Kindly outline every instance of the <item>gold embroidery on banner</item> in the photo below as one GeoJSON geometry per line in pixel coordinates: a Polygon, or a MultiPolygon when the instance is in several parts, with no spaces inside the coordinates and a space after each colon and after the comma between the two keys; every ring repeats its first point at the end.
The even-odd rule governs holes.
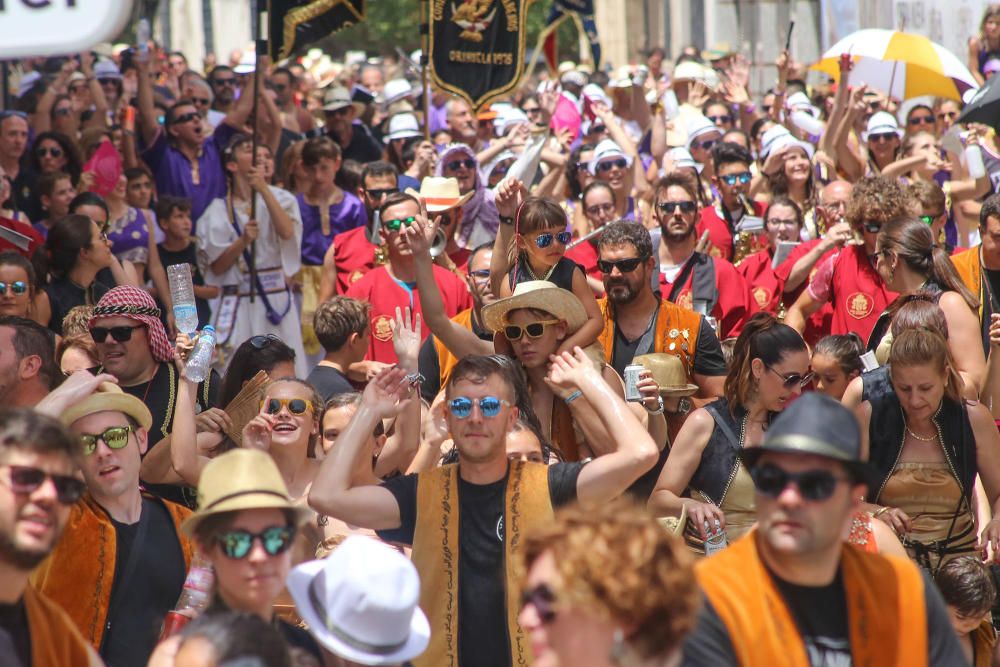
{"type": "Polygon", "coordinates": [[[456,8],[455,2],[451,3],[452,16],[451,20],[462,29],[459,38],[475,42],[482,42],[483,38],[482,34],[496,16],[496,8],[489,12],[494,0],[465,0],[456,8]]]}
{"type": "MultiPolygon", "coordinates": [[[[298,26],[317,17],[340,4],[345,5],[358,22],[363,21],[365,17],[363,12],[359,13],[351,3],[346,0],[317,0],[307,5],[291,10],[285,15],[283,23],[283,39],[282,50],[277,59],[288,58],[294,49],[295,43],[295,33],[298,26]]],[[[345,21],[342,28],[350,27],[354,22],[345,21]]]]}

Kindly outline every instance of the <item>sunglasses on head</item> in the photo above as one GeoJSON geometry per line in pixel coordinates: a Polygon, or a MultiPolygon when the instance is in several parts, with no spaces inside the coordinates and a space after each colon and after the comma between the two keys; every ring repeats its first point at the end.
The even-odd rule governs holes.
{"type": "Polygon", "coordinates": [[[720,179],[728,186],[733,186],[738,182],[744,185],[750,183],[752,179],[752,174],[749,172],[742,172],[742,173],[720,176],[720,179]]]}
{"type": "Polygon", "coordinates": [[[372,200],[379,200],[386,196],[399,192],[399,188],[395,188],[372,189],[366,189],[365,192],[372,200]]]}
{"type": "Polygon", "coordinates": [[[387,220],[382,223],[385,228],[394,232],[399,231],[401,228],[411,226],[416,220],[416,216],[409,216],[405,218],[387,220]]]}
{"type": "Polygon", "coordinates": [[[663,214],[672,215],[678,208],[682,214],[688,214],[693,213],[696,209],[696,205],[694,201],[683,201],[679,202],[662,202],[657,204],[657,207],[663,214]]]}
{"type": "Polygon", "coordinates": [[[517,341],[526,333],[529,338],[537,339],[543,335],[545,327],[559,322],[561,320],[555,319],[550,319],[531,323],[523,327],[518,325],[506,325],[504,328],[505,337],[510,341],[517,341]]]}
{"type": "Polygon", "coordinates": [[[912,126],[923,124],[935,124],[935,119],[933,115],[922,115],[920,116],[914,116],[908,119],[908,124],[912,126]]]}
{"type": "Polygon", "coordinates": [[[280,338],[273,334],[268,334],[264,335],[260,335],[252,336],[249,340],[252,347],[259,350],[265,348],[273,342],[278,343],[282,342],[280,338]]]}
{"type": "Polygon", "coordinates": [[[539,585],[522,593],[521,600],[521,608],[522,610],[529,605],[533,606],[540,622],[543,624],[550,624],[556,617],[556,613],[555,609],[556,597],[550,588],[545,584],[539,584],[539,585]]]}
{"type": "Polygon", "coordinates": [[[456,171],[464,167],[466,169],[474,169],[476,166],[476,160],[469,158],[462,160],[455,160],[447,162],[444,167],[451,171],[456,171]]]}
{"type": "Polygon", "coordinates": [[[134,330],[142,328],[146,325],[140,325],[130,326],[100,327],[91,327],[90,332],[91,336],[95,343],[104,343],[110,333],[114,341],[121,343],[128,342],[132,337],[134,330]]]}
{"type": "Polygon", "coordinates": [[[71,505],[75,503],[81,498],[86,486],[84,482],[76,477],[50,474],[40,469],[28,466],[10,465],[4,465],[9,471],[9,485],[13,493],[21,495],[26,494],[31,494],[43,485],[47,479],[51,479],[56,490],[58,501],[64,505],[71,505]]]}
{"type": "MultiPolygon", "coordinates": [[[[266,413],[272,415],[277,415],[285,406],[292,415],[302,415],[308,410],[315,411],[312,401],[305,399],[285,399],[271,398],[266,401],[266,413]]],[[[261,408],[265,407],[265,401],[261,401],[261,408]]]]}
{"type": "Polygon", "coordinates": [[[715,125],[726,124],[733,122],[733,117],[730,115],[711,115],[706,117],[711,120],[715,125]]]}
{"type": "Polygon", "coordinates": [[[171,124],[176,125],[187,123],[199,118],[200,118],[200,114],[197,112],[190,112],[174,118],[171,124]]]}
{"type": "Polygon", "coordinates": [[[600,172],[609,171],[614,168],[623,169],[627,166],[627,160],[624,158],[618,158],[616,159],[603,161],[597,164],[596,171],[600,172]]]}
{"type": "Polygon", "coordinates": [[[84,433],[79,436],[83,446],[84,454],[89,456],[95,452],[97,448],[97,441],[103,441],[111,450],[119,450],[127,446],[131,430],[131,426],[116,426],[105,429],[102,433],[96,434],[88,434],[84,433]]]}
{"type": "Polygon", "coordinates": [[[644,260],[640,257],[617,260],[597,260],[598,267],[603,274],[611,274],[613,270],[617,268],[619,272],[623,274],[634,272],[644,260]]]}
{"type": "Polygon", "coordinates": [[[287,525],[285,526],[273,526],[265,529],[259,533],[254,533],[244,530],[231,530],[219,534],[216,539],[222,551],[228,558],[236,560],[246,558],[252,549],[255,540],[259,540],[266,553],[271,556],[277,556],[287,551],[292,544],[296,533],[295,526],[287,525]]]}
{"type": "Polygon", "coordinates": [[[893,132],[888,132],[886,133],[882,133],[870,134],[868,137],[870,143],[882,143],[891,141],[896,138],[898,138],[897,134],[893,132]]]}
{"type": "Polygon", "coordinates": [[[778,498],[790,483],[794,482],[799,492],[804,499],[811,501],[821,501],[829,499],[833,494],[838,483],[842,481],[850,481],[845,477],[839,477],[828,471],[822,470],[811,470],[798,473],[791,473],[771,464],[756,466],[749,471],[757,491],[763,495],[772,498],[778,498]]]}
{"type": "Polygon", "coordinates": [[[63,156],[63,150],[58,147],[40,147],[35,150],[37,157],[44,157],[49,154],[51,157],[56,158],[63,156]]]}
{"type": "Polygon", "coordinates": [[[484,418],[492,418],[498,415],[503,405],[509,405],[508,401],[491,396],[488,396],[477,399],[471,399],[467,397],[458,397],[451,399],[448,403],[449,410],[457,419],[466,419],[471,415],[474,405],[478,405],[481,413],[484,418]]]}
{"type": "Polygon", "coordinates": [[[0,282],[0,294],[7,294],[8,290],[15,295],[24,295],[28,290],[28,284],[23,281],[15,281],[10,283],[0,282]]]}
{"type": "Polygon", "coordinates": [[[801,388],[810,383],[814,377],[814,373],[810,371],[804,375],[798,373],[782,374],[769,365],[767,369],[782,379],[784,388],[787,389],[792,389],[797,386],[801,388]]]}
{"type": "Polygon", "coordinates": [[[535,239],[535,244],[539,249],[543,249],[552,245],[553,241],[557,241],[562,245],[567,245],[570,241],[572,237],[571,233],[567,231],[564,231],[553,234],[548,232],[539,234],[535,239]]]}

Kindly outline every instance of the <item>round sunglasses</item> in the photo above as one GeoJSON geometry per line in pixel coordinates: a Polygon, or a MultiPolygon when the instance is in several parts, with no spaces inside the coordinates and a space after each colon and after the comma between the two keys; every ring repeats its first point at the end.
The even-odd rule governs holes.
{"type": "Polygon", "coordinates": [[[43,485],[47,479],[51,480],[56,490],[58,502],[64,505],[71,505],[75,503],[81,498],[86,487],[85,483],[76,477],[61,475],[55,475],[34,467],[7,464],[0,467],[6,467],[8,471],[9,486],[14,494],[23,495],[31,494],[43,485]]]}
{"type": "Polygon", "coordinates": [[[296,534],[296,526],[286,525],[284,526],[273,526],[265,529],[259,533],[254,533],[244,530],[232,530],[221,533],[215,538],[225,556],[231,559],[238,560],[248,557],[255,541],[259,540],[266,553],[270,556],[276,556],[282,554],[290,548],[296,534]]]}
{"type": "Polygon", "coordinates": [[[491,396],[488,396],[477,399],[471,399],[467,397],[458,397],[451,399],[448,403],[449,410],[457,419],[466,419],[471,415],[474,405],[478,405],[481,413],[484,418],[492,418],[497,416],[504,405],[511,405],[506,400],[491,396]]]}
{"type": "Polygon", "coordinates": [[[7,294],[9,290],[15,295],[24,295],[28,290],[28,284],[24,281],[14,281],[10,283],[0,282],[0,294],[7,294]]]}
{"type": "Polygon", "coordinates": [[[111,450],[119,450],[127,446],[132,426],[120,426],[110,427],[98,434],[81,434],[79,437],[83,447],[84,454],[88,456],[93,454],[96,450],[98,441],[103,441],[111,450]]]}
{"type": "Polygon", "coordinates": [[[540,338],[544,333],[545,327],[559,322],[561,320],[555,319],[529,323],[523,327],[518,325],[506,325],[504,328],[505,337],[510,341],[516,341],[521,339],[524,334],[533,339],[540,338]]]}
{"type": "Polygon", "coordinates": [[[596,171],[600,172],[609,171],[614,168],[623,169],[627,166],[627,160],[624,158],[616,158],[618,159],[604,161],[597,164],[596,171]]]}
{"type": "Polygon", "coordinates": [[[261,406],[267,414],[274,415],[278,414],[285,406],[292,415],[302,415],[308,410],[315,411],[312,401],[305,399],[285,399],[271,398],[266,401],[261,401],[261,406]]]}
{"type": "Polygon", "coordinates": [[[462,160],[456,160],[447,162],[444,166],[451,171],[456,171],[462,168],[468,169],[470,170],[476,168],[476,160],[469,158],[462,160]]]}
{"type": "Polygon", "coordinates": [[[757,491],[763,495],[772,498],[778,498],[790,483],[794,482],[801,496],[805,499],[811,501],[823,501],[829,499],[833,494],[838,483],[850,481],[849,478],[837,476],[826,470],[810,470],[798,473],[791,473],[771,464],[765,464],[753,468],[749,471],[757,491]]]}
{"type": "Polygon", "coordinates": [[[535,244],[540,250],[548,247],[555,241],[564,246],[568,244],[572,237],[571,233],[567,231],[564,231],[553,234],[548,232],[542,233],[535,237],[535,244]]]}

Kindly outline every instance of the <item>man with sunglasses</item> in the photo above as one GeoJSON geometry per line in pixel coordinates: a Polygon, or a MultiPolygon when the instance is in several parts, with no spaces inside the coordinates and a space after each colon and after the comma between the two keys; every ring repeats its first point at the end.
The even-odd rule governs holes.
{"type": "Polygon", "coordinates": [[[743,278],[729,261],[696,251],[697,235],[698,204],[694,181],[679,173],[671,173],[656,183],[653,200],[655,208],[653,214],[660,228],[651,234],[658,261],[657,281],[662,298],[699,314],[711,317],[719,339],[737,336],[750,310],[748,289],[743,278]]]}
{"type": "Polygon", "coordinates": [[[493,356],[466,356],[456,365],[446,390],[446,420],[458,452],[458,463],[404,476],[380,485],[352,486],[351,474],[378,419],[398,412],[410,399],[411,388],[402,369],[389,369],[369,384],[352,423],[341,433],[331,457],[323,462],[310,494],[310,504],[319,511],[356,525],[375,529],[387,541],[411,545],[422,586],[421,604],[431,624],[431,644],[423,657],[413,662],[418,667],[472,665],[487,667],[529,663],[528,641],[516,619],[517,580],[512,565],[527,530],[551,520],[553,508],[575,500],[587,505],[605,503],[618,496],[656,460],[657,445],[614,390],[605,381],[590,359],[578,347],[575,354],[564,353],[554,364],[549,376],[554,385],[588,400],[610,437],[609,452],[586,463],[534,464],[508,461],[506,450],[507,435],[518,418],[515,393],[516,380],[511,367],[493,356]]]}
{"type": "Polygon", "coordinates": [[[454,235],[458,246],[469,249],[496,238],[501,220],[496,205],[496,190],[489,187],[478,171],[480,163],[472,148],[463,143],[451,143],[441,153],[433,175],[440,177],[453,178],[458,182],[460,195],[469,197],[462,205],[462,220],[454,235]]]}
{"type": "Polygon", "coordinates": [[[192,546],[180,531],[180,524],[192,511],[140,490],[141,455],[146,451],[152,416],[142,401],[121,391],[117,386],[107,384],[63,411],[59,418],[77,440],[82,457],[80,465],[87,489],[81,502],[73,505],[64,535],[45,562],[32,575],[32,584],[62,607],[108,665],[145,665],[157,642],[164,615],[177,603],[192,556],[192,546]]]}
{"type": "Polygon", "coordinates": [[[295,102],[295,94],[298,81],[292,71],[286,67],[277,67],[269,75],[266,83],[267,87],[275,93],[275,102],[281,114],[283,125],[287,130],[296,133],[304,133],[311,132],[315,127],[315,122],[311,114],[295,102]]]}
{"type": "MultiPolygon", "coordinates": [[[[142,475],[150,490],[175,502],[193,506],[194,496],[188,487],[178,486],[179,478],[171,471],[169,447],[156,448],[157,444],[171,433],[178,385],[180,378],[174,363],[174,352],[160,318],[160,310],[150,295],[143,290],[132,286],[119,286],[107,292],[99,301],[87,326],[95,343],[99,366],[94,372],[106,372],[115,377],[123,391],[141,400],[152,413],[152,426],[148,431],[148,450],[144,455],[142,475]]],[[[221,382],[218,374],[213,370],[199,386],[196,394],[199,412],[217,406],[218,389],[221,382]]]]}
{"type": "MultiPolygon", "coordinates": [[[[708,254],[732,262],[734,257],[734,246],[739,235],[739,226],[745,216],[763,217],[766,207],[763,203],[749,200],[750,187],[753,177],[751,169],[754,160],[748,150],[736,144],[719,142],[711,148],[712,171],[711,182],[718,195],[713,206],[702,208],[697,230],[699,238],[705,231],[709,233],[709,244],[708,254]]],[[[765,235],[759,233],[754,236],[746,257],[766,247],[765,235]]]]}
{"type": "Polygon", "coordinates": [[[84,667],[96,667],[103,664],[94,650],[83,637],[73,621],[60,606],[28,582],[34,568],[43,562],[58,542],[74,507],[84,492],[85,484],[79,479],[77,470],[81,455],[78,444],[57,420],[28,409],[7,409],[0,411],[0,566],[4,583],[0,590],[0,657],[6,667],[30,667],[34,665],[80,665],[84,667]]]}
{"type": "MultiPolygon", "coordinates": [[[[345,295],[371,304],[370,318],[371,336],[367,360],[389,364],[396,363],[397,359],[393,346],[391,322],[397,309],[410,309],[414,317],[422,312],[414,255],[403,229],[413,225],[421,214],[421,204],[412,195],[396,192],[384,199],[379,210],[380,227],[379,236],[386,251],[387,261],[385,265],[375,268],[348,288],[345,295]]],[[[443,311],[449,318],[472,306],[472,302],[464,281],[454,273],[435,265],[432,270],[444,302],[443,311]]],[[[422,341],[429,333],[425,327],[422,331],[422,341]]]]}
{"type": "Polygon", "coordinates": [[[832,399],[813,391],[799,398],[772,423],[761,446],[745,449],[740,455],[754,482],[758,527],[723,551],[697,564],[696,574],[706,598],[696,626],[685,643],[683,667],[700,667],[736,665],[967,665],[948,619],[948,613],[932,581],[910,560],[864,552],[846,543],[845,536],[865,494],[877,483],[877,477],[862,457],[860,431],[851,411],[832,399]]]}
{"type": "Polygon", "coordinates": [[[361,104],[353,101],[350,92],[345,88],[338,86],[331,86],[324,96],[323,110],[325,117],[325,134],[340,146],[343,160],[354,160],[363,164],[382,159],[382,148],[372,135],[368,127],[357,118],[361,104]]]}
{"type": "Polygon", "coordinates": [[[229,114],[236,99],[236,90],[239,84],[237,77],[232,68],[226,65],[218,65],[209,73],[208,78],[214,93],[214,99],[212,105],[212,109],[223,114],[229,114]]]}

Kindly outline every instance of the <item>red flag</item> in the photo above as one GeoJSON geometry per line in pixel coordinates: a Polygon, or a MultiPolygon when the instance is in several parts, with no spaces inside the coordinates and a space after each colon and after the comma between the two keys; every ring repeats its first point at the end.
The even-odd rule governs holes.
{"type": "Polygon", "coordinates": [[[111,143],[109,139],[105,138],[92,156],[83,167],[83,171],[95,173],[95,180],[91,190],[106,198],[117,185],[123,172],[121,157],[111,143]]]}
{"type": "Polygon", "coordinates": [[[546,37],[542,47],[544,56],[548,67],[551,73],[556,73],[558,68],[558,57],[557,30],[553,29],[546,37]]]}

